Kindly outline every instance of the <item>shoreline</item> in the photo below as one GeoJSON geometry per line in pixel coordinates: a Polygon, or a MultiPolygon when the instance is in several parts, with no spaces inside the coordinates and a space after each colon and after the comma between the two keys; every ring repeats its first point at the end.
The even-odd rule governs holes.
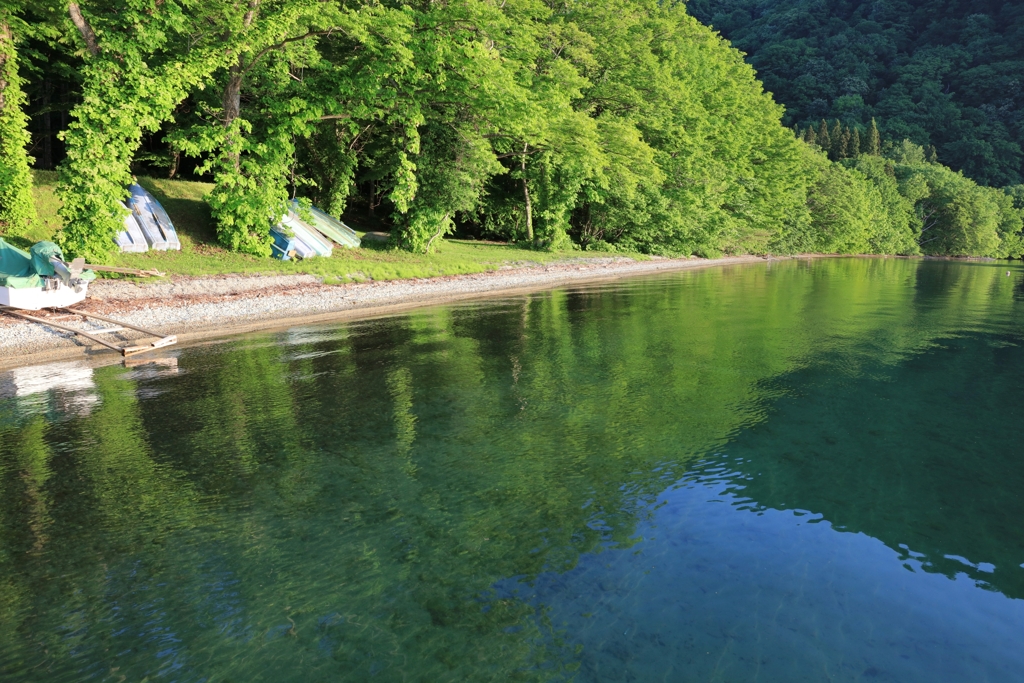
{"type": "MultiPolygon", "coordinates": [[[[523,294],[573,284],[593,283],[655,273],[765,262],[763,257],[741,256],[712,259],[682,258],[656,258],[640,261],[618,257],[583,259],[503,269],[481,273],[420,279],[387,280],[329,286],[311,275],[186,277],[150,284],[119,280],[98,280],[91,284],[88,298],[75,308],[114,317],[129,323],[178,336],[178,344],[167,349],[206,340],[310,324],[322,324],[390,316],[425,307],[523,294]]],[[[121,360],[121,356],[89,341],[49,327],[0,314],[0,370],[52,361],[87,358],[121,360]]],[[[124,342],[152,338],[136,333],[117,333],[124,342]]],[[[58,313],[38,312],[34,316],[59,318],[58,313]]],[[[92,327],[74,320],[73,325],[87,331],[92,327]]],[[[142,362],[150,353],[137,356],[142,362]]]]}

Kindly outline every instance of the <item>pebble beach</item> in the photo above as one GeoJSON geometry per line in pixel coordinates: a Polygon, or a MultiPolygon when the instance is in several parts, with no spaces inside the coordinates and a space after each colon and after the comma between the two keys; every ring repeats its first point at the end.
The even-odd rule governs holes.
{"type": "MultiPolygon", "coordinates": [[[[641,261],[612,257],[571,260],[552,264],[516,266],[479,274],[328,285],[312,275],[185,277],[152,283],[141,280],[98,280],[90,286],[89,297],[75,308],[178,337],[180,343],[293,325],[389,315],[416,307],[555,287],[561,285],[686,269],[762,261],[759,257],[744,256],[715,259],[683,259],[653,258],[641,261]]],[[[112,352],[74,334],[0,314],[0,367],[14,367],[52,359],[112,352]]],[[[87,323],[49,311],[32,314],[88,331],[107,324],[87,323]]],[[[132,331],[113,334],[122,341],[139,341],[146,336],[132,331]]]]}

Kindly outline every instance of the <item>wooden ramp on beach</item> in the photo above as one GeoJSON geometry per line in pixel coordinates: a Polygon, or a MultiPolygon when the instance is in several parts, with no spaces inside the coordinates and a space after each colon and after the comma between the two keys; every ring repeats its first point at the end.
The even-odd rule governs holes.
{"type": "Polygon", "coordinates": [[[39,324],[75,334],[117,352],[126,357],[169,346],[177,343],[177,335],[165,335],[161,333],[93,313],[88,313],[68,308],[58,308],[50,309],[63,314],[59,316],[43,318],[27,314],[23,310],[7,307],[0,307],[0,312],[39,324]],[[117,342],[101,338],[101,335],[115,334],[127,330],[137,331],[156,339],[151,343],[140,345],[121,345],[117,342]],[[105,323],[111,326],[98,329],[83,329],[69,326],[63,322],[77,318],[83,318],[82,322],[89,322],[95,320],[105,323]]]}

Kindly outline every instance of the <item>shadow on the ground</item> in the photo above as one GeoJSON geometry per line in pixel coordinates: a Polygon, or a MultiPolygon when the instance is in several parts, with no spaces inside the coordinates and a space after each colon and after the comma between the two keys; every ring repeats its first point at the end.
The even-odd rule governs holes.
{"type": "MultiPolygon", "coordinates": [[[[151,178],[139,178],[139,183],[156,197],[166,210],[172,221],[180,239],[191,241],[194,246],[200,247],[204,246],[219,247],[214,223],[209,206],[198,191],[194,197],[171,196],[166,193],[165,181],[151,178]]],[[[180,189],[183,183],[176,183],[176,189],[180,189]]]]}

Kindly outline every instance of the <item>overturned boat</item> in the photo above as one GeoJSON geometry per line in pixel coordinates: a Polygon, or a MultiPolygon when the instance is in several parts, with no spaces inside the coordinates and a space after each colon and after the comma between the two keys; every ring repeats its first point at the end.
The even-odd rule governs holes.
{"type": "Polygon", "coordinates": [[[360,246],[360,239],[355,231],[337,219],[314,207],[303,210],[294,198],[290,204],[289,209],[277,225],[271,228],[273,255],[283,260],[290,260],[294,258],[331,257],[334,244],[349,248],[356,248],[360,246]]]}
{"type": "Polygon", "coordinates": [[[0,306],[30,310],[67,307],[85,300],[89,282],[96,278],[93,271],[69,267],[63,260],[63,254],[58,246],[50,242],[38,242],[27,252],[9,244],[0,237],[0,306]]]}
{"type": "Polygon", "coordinates": [[[164,250],[180,250],[181,245],[173,225],[168,214],[156,198],[136,182],[129,187],[130,194],[129,202],[133,215],[138,223],[150,249],[159,251],[164,250]]]}
{"type": "Polygon", "coordinates": [[[333,248],[331,242],[310,225],[300,218],[298,214],[293,211],[288,211],[281,219],[279,223],[270,230],[274,241],[272,246],[274,255],[283,260],[290,260],[294,258],[328,257],[332,255],[333,248]]]}
{"type": "MultiPolygon", "coordinates": [[[[341,246],[349,248],[358,248],[361,244],[360,238],[354,230],[341,221],[314,206],[310,206],[308,210],[312,219],[311,225],[324,236],[341,246]]],[[[300,210],[298,201],[293,199],[291,203],[292,211],[297,214],[300,210]]]]}
{"type": "Polygon", "coordinates": [[[138,183],[133,183],[129,188],[128,204],[121,204],[129,213],[124,218],[124,228],[114,239],[122,252],[145,252],[151,249],[157,251],[181,249],[181,244],[171,220],[165,209],[155,197],[138,183]]]}
{"type": "Polygon", "coordinates": [[[148,251],[148,244],[135,215],[123,202],[120,206],[127,211],[123,218],[123,229],[115,236],[115,241],[122,253],[140,253],[148,251]]]}

